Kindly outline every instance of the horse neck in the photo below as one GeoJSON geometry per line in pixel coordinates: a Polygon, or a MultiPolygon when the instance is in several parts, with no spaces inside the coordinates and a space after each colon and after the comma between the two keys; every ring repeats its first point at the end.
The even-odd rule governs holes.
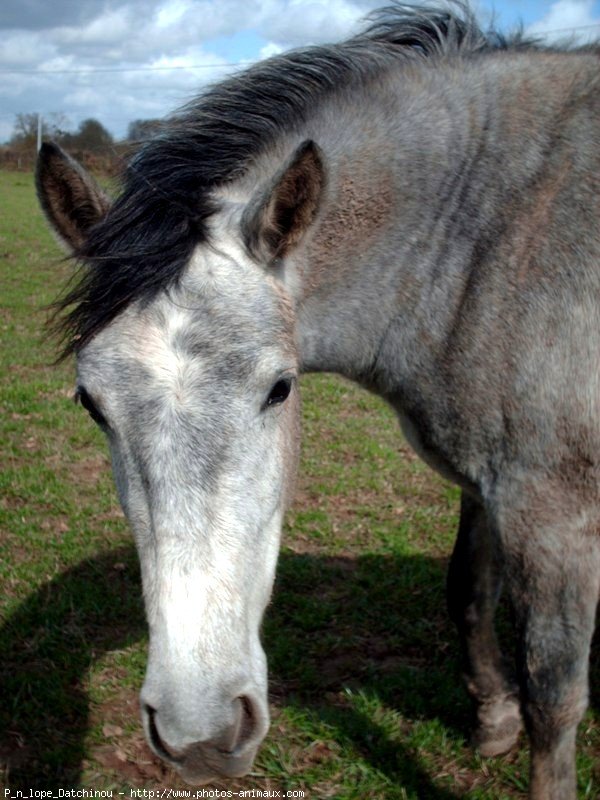
{"type": "Polygon", "coordinates": [[[328,168],[328,192],[316,228],[300,257],[303,276],[302,298],[298,306],[298,338],[302,366],[307,371],[333,371],[368,384],[382,342],[393,321],[402,316],[409,331],[419,307],[428,302],[427,314],[432,326],[444,327],[441,319],[434,323],[432,316],[447,317],[440,294],[435,310],[431,304],[433,251],[441,251],[447,241],[444,218],[448,215],[441,198],[450,191],[459,165],[467,162],[474,146],[468,126],[484,126],[484,109],[473,108],[469,122],[468,101],[442,97],[434,76],[423,75],[414,90],[410,83],[388,86],[356,102],[350,116],[335,126],[345,131],[344,140],[331,143],[314,135],[325,151],[328,168]]]}
{"type": "MultiPolygon", "coordinates": [[[[416,87],[408,81],[377,110],[368,101],[358,114],[358,125],[348,116],[348,139],[343,153],[333,147],[329,192],[317,227],[305,250],[303,297],[298,306],[298,339],[303,369],[334,371],[373,386],[381,353],[390,349],[390,336],[394,336],[395,372],[401,380],[412,381],[445,347],[477,267],[507,231],[531,191],[536,175],[548,166],[552,132],[570,100],[571,70],[585,72],[574,56],[571,64],[561,56],[531,53],[526,56],[494,57],[470,67],[458,65],[443,75],[422,78],[416,87]]],[[[337,129],[344,129],[345,120],[338,118],[337,129]]]]}

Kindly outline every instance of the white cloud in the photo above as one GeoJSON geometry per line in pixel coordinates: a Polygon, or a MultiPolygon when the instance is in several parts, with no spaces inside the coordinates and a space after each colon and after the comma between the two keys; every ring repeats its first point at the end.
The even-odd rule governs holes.
{"type": "MultiPolygon", "coordinates": [[[[259,27],[266,36],[274,42],[297,46],[304,44],[339,40],[353,33],[357,28],[358,22],[369,8],[364,5],[344,0],[330,0],[326,2],[319,0],[308,2],[304,0],[290,0],[286,3],[279,0],[273,0],[264,4],[259,27]]],[[[370,7],[377,6],[373,2],[370,7]]]]}
{"type": "Polygon", "coordinates": [[[594,0],[558,0],[552,4],[550,10],[540,21],[530,26],[527,30],[527,34],[542,35],[550,41],[560,41],[571,36],[579,43],[592,41],[600,37],[600,17],[594,17],[594,0]]]}
{"type": "Polygon", "coordinates": [[[69,21],[66,14],[59,15],[59,25],[34,29],[0,29],[0,68],[37,70],[36,75],[14,74],[0,85],[0,106],[15,113],[35,108],[44,111],[63,111],[77,122],[81,115],[96,116],[113,131],[124,132],[123,116],[163,115],[192,97],[202,86],[223,76],[228,71],[227,62],[247,59],[247,52],[240,58],[215,54],[210,41],[246,32],[257,42],[255,57],[260,58],[280,52],[288,47],[343,38],[366,10],[378,4],[376,0],[187,0],[123,0],[109,5],[98,2],[86,19],[69,21]],[[140,67],[149,71],[97,72],[105,69],[140,67]],[[173,70],[151,70],[147,68],[171,66],[188,68],[173,70]]]}
{"type": "Polygon", "coordinates": [[[259,59],[265,59],[279,54],[285,50],[283,46],[274,42],[269,42],[260,49],[259,55],[259,59]]]}
{"type": "Polygon", "coordinates": [[[55,72],[68,70],[74,68],[75,57],[69,54],[57,55],[54,54],[38,66],[38,69],[42,72],[55,72]]]}
{"type": "Polygon", "coordinates": [[[184,16],[190,9],[190,3],[186,0],[174,0],[173,2],[169,2],[159,8],[156,14],[156,26],[161,29],[171,27],[179,23],[184,16]]]}
{"type": "Polygon", "coordinates": [[[9,34],[5,34],[0,37],[0,64],[4,68],[23,69],[37,64],[42,60],[53,56],[56,51],[52,44],[43,40],[38,33],[18,30],[9,34]]]}
{"type": "Polygon", "coordinates": [[[81,87],[64,95],[65,102],[69,108],[78,109],[97,108],[104,104],[106,97],[104,91],[99,91],[91,87],[81,87]]]}
{"type": "MultiPolygon", "coordinates": [[[[272,56],[291,46],[339,40],[357,31],[360,19],[372,9],[386,4],[384,0],[193,0],[85,0],[76,18],[61,0],[56,0],[56,15],[45,14],[43,0],[28,0],[39,5],[40,14],[26,16],[17,0],[0,0],[13,27],[0,30],[0,70],[37,70],[37,74],[5,74],[0,82],[0,105],[3,121],[11,114],[33,110],[66,112],[76,124],[83,116],[95,116],[117,135],[125,133],[127,117],[161,116],[196,94],[204,85],[223,76],[228,69],[225,63],[272,56]],[[104,72],[96,70],[162,67],[186,67],[174,70],[104,72]],[[249,42],[243,50],[236,51],[240,41],[249,42]]],[[[528,31],[532,33],[596,24],[593,0],[559,0],[547,6],[549,12],[528,31]]],[[[475,0],[484,20],[492,0],[475,0]]],[[[588,39],[600,34],[600,28],[580,31],[588,39]]]]}

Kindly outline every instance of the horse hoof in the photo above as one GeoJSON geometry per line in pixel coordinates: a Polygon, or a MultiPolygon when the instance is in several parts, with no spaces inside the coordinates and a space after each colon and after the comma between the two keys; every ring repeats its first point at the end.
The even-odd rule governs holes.
{"type": "Polygon", "coordinates": [[[478,724],[473,734],[472,744],[483,757],[495,757],[506,753],[511,750],[517,741],[523,726],[519,702],[514,696],[495,702],[482,704],[478,709],[477,716],[478,724]]]}

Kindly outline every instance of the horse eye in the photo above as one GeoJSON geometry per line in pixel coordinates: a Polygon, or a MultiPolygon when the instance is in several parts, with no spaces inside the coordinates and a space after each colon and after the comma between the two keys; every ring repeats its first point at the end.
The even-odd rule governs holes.
{"type": "Polygon", "coordinates": [[[291,390],[291,386],[292,382],[291,378],[278,380],[272,388],[265,405],[270,406],[284,402],[287,398],[291,390]]]}
{"type": "Polygon", "coordinates": [[[107,427],[107,420],[97,408],[91,399],[87,391],[83,387],[79,387],[76,392],[75,397],[75,402],[79,401],[83,407],[87,410],[92,419],[100,426],[107,427]]]}

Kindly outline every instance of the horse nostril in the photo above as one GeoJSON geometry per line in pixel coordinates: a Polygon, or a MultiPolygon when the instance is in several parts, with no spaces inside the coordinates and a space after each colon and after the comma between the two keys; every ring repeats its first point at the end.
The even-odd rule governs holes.
{"type": "Polygon", "coordinates": [[[250,698],[246,696],[242,696],[238,698],[241,706],[241,720],[236,745],[237,748],[241,747],[251,739],[254,733],[256,727],[257,719],[253,704],[250,698]]]}
{"type": "Polygon", "coordinates": [[[181,761],[181,757],[170,751],[163,742],[158,732],[155,719],[156,711],[153,707],[144,703],[143,708],[148,718],[148,728],[150,741],[158,754],[164,759],[169,762],[176,762],[181,761]]]}
{"type": "Polygon", "coordinates": [[[253,707],[252,701],[246,696],[239,696],[233,701],[236,708],[236,718],[234,724],[230,729],[226,738],[216,745],[217,751],[224,755],[231,755],[237,750],[242,747],[252,738],[256,725],[256,716],[253,707]]]}

